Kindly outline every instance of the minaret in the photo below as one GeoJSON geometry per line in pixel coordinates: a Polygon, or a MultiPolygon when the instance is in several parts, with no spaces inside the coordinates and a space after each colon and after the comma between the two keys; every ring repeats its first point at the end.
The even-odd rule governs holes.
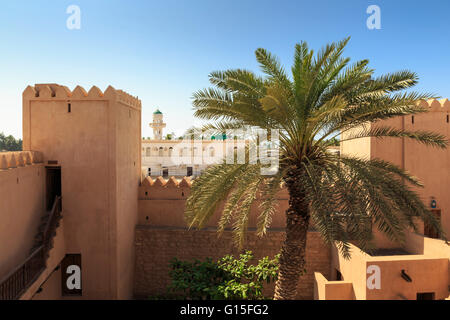
{"type": "Polygon", "coordinates": [[[162,112],[158,109],[153,113],[153,123],[149,124],[152,129],[153,127],[153,136],[155,140],[162,140],[163,134],[163,130],[166,126],[166,125],[163,121],[163,116],[162,112]]]}

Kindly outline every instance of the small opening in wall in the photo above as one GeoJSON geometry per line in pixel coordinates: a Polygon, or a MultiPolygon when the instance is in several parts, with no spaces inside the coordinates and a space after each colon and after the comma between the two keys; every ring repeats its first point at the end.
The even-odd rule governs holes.
{"type": "Polygon", "coordinates": [[[446,117],[446,122],[449,123],[449,114],[447,114],[446,117]]]}
{"type": "Polygon", "coordinates": [[[146,220],[149,220],[149,218],[150,217],[146,216],[146,220]]]}
{"type": "Polygon", "coordinates": [[[184,197],[184,192],[182,192],[182,197],[184,197]]]}
{"type": "Polygon", "coordinates": [[[62,195],[61,180],[61,167],[51,166],[46,167],[46,202],[47,210],[51,209],[54,203],[56,197],[62,195]]]}
{"type": "Polygon", "coordinates": [[[71,103],[68,103],[68,113],[72,112],[71,111],[71,103]]]}
{"type": "Polygon", "coordinates": [[[417,300],[435,300],[435,293],[433,292],[428,292],[422,293],[418,292],[417,295],[417,300]]]}
{"type": "Polygon", "coordinates": [[[82,281],[83,277],[82,272],[82,259],[81,254],[66,254],[64,258],[61,262],[61,277],[60,281],[61,285],[61,292],[62,296],[82,296],[82,291],[83,285],[82,281]],[[73,285],[77,283],[79,285],[73,285]]]}
{"type": "Polygon", "coordinates": [[[336,281],[343,281],[343,277],[340,271],[336,269],[336,281]]]}
{"type": "Polygon", "coordinates": [[[17,178],[17,185],[19,182],[19,178],[17,178]]]}
{"type": "Polygon", "coordinates": [[[148,196],[148,192],[146,190],[145,195],[146,196],[148,196]]]}
{"type": "Polygon", "coordinates": [[[411,121],[412,119],[412,124],[414,124],[414,116],[412,116],[411,121]]]}

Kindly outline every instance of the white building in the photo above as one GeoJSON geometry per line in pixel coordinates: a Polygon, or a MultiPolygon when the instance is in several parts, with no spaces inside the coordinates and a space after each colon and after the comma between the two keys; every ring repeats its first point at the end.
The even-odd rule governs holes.
{"type": "Polygon", "coordinates": [[[153,114],[153,122],[149,124],[153,131],[153,139],[146,139],[142,140],[142,168],[144,176],[159,176],[168,177],[173,176],[177,177],[190,176],[197,176],[210,165],[221,162],[224,158],[225,153],[234,155],[233,150],[244,150],[245,142],[241,140],[217,140],[213,137],[208,140],[163,140],[163,130],[166,125],[163,121],[163,115],[161,111],[157,110],[153,114]]]}

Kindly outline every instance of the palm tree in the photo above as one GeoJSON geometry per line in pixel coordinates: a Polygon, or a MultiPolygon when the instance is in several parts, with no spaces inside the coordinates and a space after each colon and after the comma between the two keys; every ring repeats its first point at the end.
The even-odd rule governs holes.
{"type": "Polygon", "coordinates": [[[250,207],[259,194],[262,198],[256,233],[262,237],[269,227],[276,204],[275,196],[284,182],[290,197],[286,217],[285,239],[281,250],[279,274],[275,290],[274,299],[295,299],[299,277],[305,269],[305,252],[307,231],[311,223],[327,243],[335,243],[344,257],[349,257],[349,241],[354,241],[362,250],[371,250],[372,223],[391,240],[403,242],[406,228],[417,230],[413,217],[419,217],[436,228],[443,238],[442,229],[412,189],[421,185],[418,180],[400,168],[386,161],[374,159],[370,160],[347,156],[338,156],[326,151],[339,134],[345,132],[345,138],[341,142],[368,137],[408,138],[438,148],[444,148],[448,145],[445,137],[431,132],[403,130],[381,125],[365,125],[394,117],[426,112],[417,104],[420,99],[430,99],[431,95],[405,91],[417,83],[417,75],[409,70],[374,77],[374,70],[368,68],[368,59],[349,65],[349,58],[343,58],[342,53],[350,38],[329,44],[316,54],[303,42],[296,44],[291,78],[285,71],[276,57],[264,49],[256,49],[256,57],[264,76],[242,69],[212,72],[208,78],[214,87],[197,91],[192,99],[196,117],[214,121],[206,128],[215,128],[220,131],[229,128],[256,127],[264,129],[279,129],[279,171],[273,176],[263,176],[260,172],[262,164],[219,164],[209,167],[194,183],[186,205],[185,217],[190,227],[203,227],[221,203],[225,203],[218,226],[221,233],[231,222],[236,243],[243,245],[250,207]]]}

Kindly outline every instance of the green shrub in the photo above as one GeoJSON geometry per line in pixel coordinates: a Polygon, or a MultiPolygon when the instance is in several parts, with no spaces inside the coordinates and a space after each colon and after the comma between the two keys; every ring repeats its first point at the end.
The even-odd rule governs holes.
{"type": "Polygon", "coordinates": [[[207,258],[203,261],[195,260],[191,262],[187,261],[182,261],[175,258],[171,260],[171,269],[169,273],[171,279],[171,283],[168,289],[170,295],[182,296],[186,299],[196,300],[213,299],[225,299],[229,300],[236,299],[265,299],[262,292],[264,283],[269,283],[276,280],[278,272],[278,263],[279,255],[275,256],[271,261],[268,257],[259,260],[257,265],[248,264],[253,259],[253,255],[251,251],[247,251],[237,259],[230,255],[227,255],[215,262],[211,258],[207,258]]]}

